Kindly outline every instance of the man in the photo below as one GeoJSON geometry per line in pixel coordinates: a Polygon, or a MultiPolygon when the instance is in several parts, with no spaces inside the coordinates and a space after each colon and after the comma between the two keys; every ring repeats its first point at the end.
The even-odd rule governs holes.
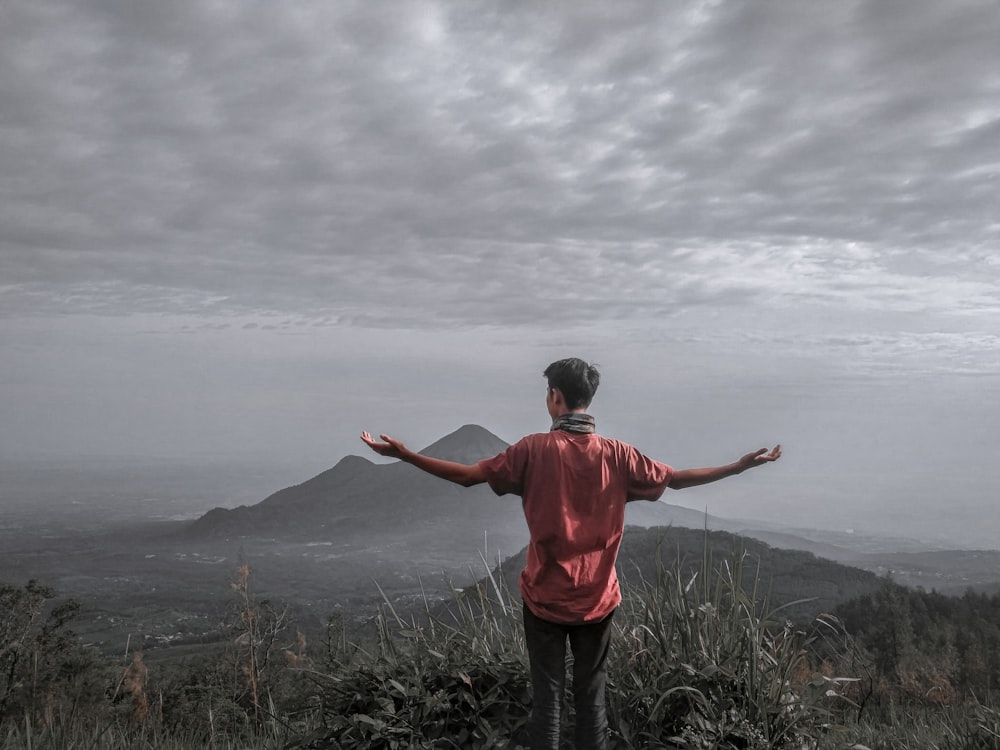
{"type": "Polygon", "coordinates": [[[365,431],[361,439],[380,455],[397,458],[431,474],[467,487],[485,482],[498,494],[520,495],[530,535],[526,564],[519,581],[533,692],[532,715],[528,726],[533,750],[558,750],[561,708],[565,683],[565,649],[568,638],[573,655],[573,693],[576,716],[575,734],[577,749],[606,749],[608,732],[605,704],[606,666],[613,613],[622,600],[614,567],[623,533],[625,505],[630,499],[657,500],[666,488],[682,489],[712,482],[779,459],[781,446],[748,453],[732,464],[707,468],[679,470],[648,458],[628,444],[597,435],[593,418],[586,412],[601,380],[596,367],[574,357],[552,363],[543,373],[547,379],[546,406],[553,421],[550,431],[526,436],[495,457],[468,465],[420,455],[385,434],[378,443],[365,431]]]}

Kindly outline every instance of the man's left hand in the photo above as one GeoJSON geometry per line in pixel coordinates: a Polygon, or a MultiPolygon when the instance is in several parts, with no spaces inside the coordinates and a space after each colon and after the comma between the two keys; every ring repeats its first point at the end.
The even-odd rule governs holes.
{"type": "Polygon", "coordinates": [[[779,443],[770,452],[765,448],[760,449],[752,453],[747,454],[740,458],[738,462],[741,471],[759,466],[778,460],[781,456],[781,447],[779,443]]]}

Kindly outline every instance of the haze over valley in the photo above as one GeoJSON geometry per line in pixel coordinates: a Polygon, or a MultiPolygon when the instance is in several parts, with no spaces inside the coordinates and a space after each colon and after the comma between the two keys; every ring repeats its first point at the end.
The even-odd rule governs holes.
{"type": "MultiPolygon", "coordinates": [[[[159,647],[211,640],[226,610],[230,584],[241,562],[250,565],[258,594],[290,605],[303,626],[319,632],[331,613],[360,628],[385,597],[400,607],[450,598],[453,587],[467,586],[504,560],[520,556],[528,538],[517,497],[496,497],[486,486],[464,489],[427,476],[402,463],[378,463],[350,454],[322,472],[287,479],[301,468],[205,463],[201,467],[131,461],[115,466],[7,467],[0,489],[5,515],[0,534],[0,579],[14,584],[36,579],[85,604],[85,613],[77,629],[83,638],[113,652],[131,638],[159,647]],[[263,487],[287,483],[273,492],[263,487]]],[[[986,591],[1000,588],[1000,552],[943,547],[924,541],[837,530],[787,528],[774,519],[728,519],[663,501],[629,504],[621,568],[649,564],[651,545],[640,529],[658,529],[687,553],[704,529],[735,533],[804,556],[784,558],[768,575],[800,575],[814,568],[814,555],[873,575],[861,588],[834,583],[827,602],[866,590],[888,572],[899,582],[957,594],[972,586],[986,591]],[[638,562],[626,556],[630,547],[644,550],[638,562]]],[[[500,452],[507,443],[481,426],[467,424],[429,445],[423,452],[467,463],[500,452]]],[[[668,491],[666,501],[685,497],[668,491]]],[[[832,572],[832,581],[852,575],[832,572]]],[[[764,547],[750,547],[758,557],[764,547]]]]}

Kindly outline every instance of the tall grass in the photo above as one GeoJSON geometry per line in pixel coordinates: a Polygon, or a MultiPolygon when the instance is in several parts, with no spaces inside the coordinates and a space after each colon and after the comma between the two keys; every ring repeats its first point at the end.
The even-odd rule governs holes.
{"type": "Polygon", "coordinates": [[[743,585],[747,556],[739,550],[717,567],[706,557],[700,570],[684,581],[680,565],[667,567],[658,553],[655,581],[643,581],[623,598],[623,627],[611,658],[609,704],[620,747],[729,748],[816,748],[819,738],[838,729],[836,719],[849,703],[841,691],[853,678],[831,676],[828,663],[821,662],[819,644],[827,649],[841,637],[839,626],[832,618],[820,616],[807,628],[798,628],[781,616],[781,609],[769,610],[758,571],[748,592],[743,585]]]}
{"type": "MultiPolygon", "coordinates": [[[[743,589],[745,555],[737,552],[716,571],[708,558],[698,574],[685,582],[675,568],[658,563],[656,579],[626,590],[609,663],[609,719],[615,748],[818,748],[818,738],[836,731],[838,711],[850,704],[841,692],[850,679],[824,674],[816,645],[830,646],[841,633],[833,618],[820,618],[808,629],[798,629],[780,618],[780,610],[757,616],[763,598],[758,574],[750,592],[743,589]]],[[[336,738],[340,748],[387,747],[429,748],[433,747],[498,748],[519,746],[531,702],[518,599],[504,588],[500,574],[491,572],[480,584],[455,594],[449,608],[435,613],[428,604],[419,616],[402,617],[388,600],[374,623],[377,643],[371,653],[352,652],[328,673],[314,676],[323,687],[325,728],[313,737],[336,738]]]]}
{"type": "Polygon", "coordinates": [[[511,738],[519,733],[527,718],[530,697],[525,653],[515,599],[504,587],[501,579],[489,572],[485,581],[462,591],[453,590],[451,603],[436,611],[425,597],[423,611],[403,617],[388,599],[372,624],[376,635],[370,651],[339,637],[331,650],[326,671],[311,674],[322,690],[322,727],[301,740],[299,747],[326,747],[334,741],[338,748],[502,748],[518,746],[511,738]]]}
{"type": "MultiPolygon", "coordinates": [[[[79,713],[52,713],[44,720],[9,721],[0,728],[0,750],[45,749],[245,750],[480,749],[516,750],[528,744],[524,732],[531,699],[519,598],[505,587],[503,575],[484,562],[487,576],[438,605],[425,598],[419,611],[401,612],[386,595],[365,641],[352,640],[336,620],[331,620],[324,654],[308,654],[302,636],[286,652],[285,673],[258,671],[256,698],[210,678],[196,681],[205,698],[183,704],[204,715],[186,724],[167,727],[156,704],[172,698],[155,692],[140,655],[118,672],[115,704],[94,721],[82,721],[79,713]]],[[[665,563],[658,550],[655,577],[625,588],[610,657],[608,699],[612,749],[669,748],[680,750],[969,750],[1000,748],[1000,713],[975,703],[947,710],[891,705],[861,712],[851,701],[857,683],[844,667],[850,664],[850,641],[833,618],[822,616],[801,627],[784,618],[784,608],[769,608],[765,583],[748,556],[738,549],[724,560],[711,560],[708,545],[699,571],[682,575],[686,566],[665,563]]]]}
{"type": "Polygon", "coordinates": [[[867,713],[846,728],[846,741],[838,746],[830,745],[828,749],[850,747],[859,750],[995,750],[1000,747],[1000,712],[993,708],[974,702],[945,708],[939,706],[910,704],[904,705],[892,704],[867,713]]]}

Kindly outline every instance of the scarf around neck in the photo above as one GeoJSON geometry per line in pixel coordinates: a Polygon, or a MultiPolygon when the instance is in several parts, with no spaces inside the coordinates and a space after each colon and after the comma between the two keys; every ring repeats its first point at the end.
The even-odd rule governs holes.
{"type": "Polygon", "coordinates": [[[588,414],[578,412],[565,414],[558,417],[553,421],[550,431],[559,430],[580,434],[587,434],[595,432],[595,421],[594,417],[588,414]]]}

